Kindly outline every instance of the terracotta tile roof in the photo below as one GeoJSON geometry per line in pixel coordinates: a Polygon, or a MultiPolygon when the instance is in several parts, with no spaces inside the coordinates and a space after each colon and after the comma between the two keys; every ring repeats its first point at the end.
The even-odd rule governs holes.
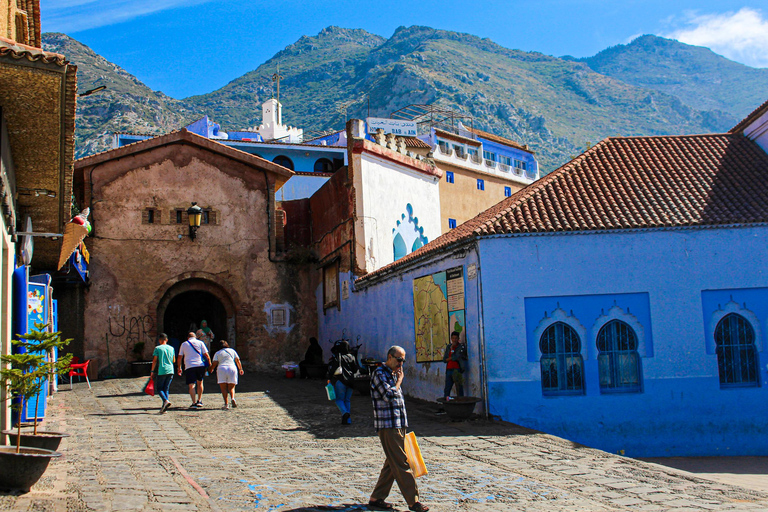
{"type": "Polygon", "coordinates": [[[768,223],[768,155],[758,145],[738,133],[709,135],[607,138],[568,163],[470,220],[395,262],[359,278],[362,282],[452,245],[478,237],[504,234],[591,231],[692,226],[708,226],[768,223]]]}
{"type": "Polygon", "coordinates": [[[480,146],[482,144],[479,141],[466,137],[447,131],[435,128],[435,134],[439,137],[470,145],[476,146],[480,146]]]}
{"type": "Polygon", "coordinates": [[[85,157],[75,161],[75,168],[80,169],[84,167],[131,155],[137,153],[150,150],[162,146],[179,143],[190,143],[249,165],[272,172],[280,176],[278,180],[278,189],[295,173],[291,170],[255,155],[248,153],[196,134],[183,129],[171,132],[167,134],[139,141],[85,157]]]}
{"type": "Polygon", "coordinates": [[[753,122],[767,111],[768,111],[768,101],[766,101],[752,112],[729,131],[729,133],[741,133],[745,129],[753,122]]]}
{"type": "Polygon", "coordinates": [[[422,140],[415,137],[400,137],[405,141],[406,147],[418,148],[427,149],[431,149],[431,146],[422,140]]]}
{"type": "Polygon", "coordinates": [[[512,140],[487,132],[474,128],[470,128],[465,126],[465,129],[484,139],[494,142],[509,146],[535,155],[535,152],[531,150],[526,146],[512,140]]]}
{"type": "Polygon", "coordinates": [[[39,61],[48,64],[55,64],[59,66],[63,66],[67,64],[66,58],[62,55],[42,50],[42,49],[18,43],[12,40],[0,36],[0,56],[8,56],[15,59],[26,59],[31,62],[39,61]]]}

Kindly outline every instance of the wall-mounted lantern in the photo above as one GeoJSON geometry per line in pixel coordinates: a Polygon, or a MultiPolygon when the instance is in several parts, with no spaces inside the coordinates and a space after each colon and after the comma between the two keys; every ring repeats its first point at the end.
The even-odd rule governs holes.
{"type": "Polygon", "coordinates": [[[189,225],[189,237],[194,240],[196,237],[196,230],[200,227],[202,218],[203,210],[201,207],[197,206],[197,202],[192,202],[192,206],[189,208],[187,210],[189,225]]]}

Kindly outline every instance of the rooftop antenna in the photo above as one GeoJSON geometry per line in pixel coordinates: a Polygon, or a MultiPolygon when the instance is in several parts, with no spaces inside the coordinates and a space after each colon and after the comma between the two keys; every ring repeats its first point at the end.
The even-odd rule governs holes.
{"type": "Polygon", "coordinates": [[[277,68],[277,72],[272,75],[272,78],[273,82],[276,82],[277,92],[277,101],[279,104],[280,100],[280,80],[284,77],[280,75],[279,67],[279,63],[278,62],[277,68]]]}

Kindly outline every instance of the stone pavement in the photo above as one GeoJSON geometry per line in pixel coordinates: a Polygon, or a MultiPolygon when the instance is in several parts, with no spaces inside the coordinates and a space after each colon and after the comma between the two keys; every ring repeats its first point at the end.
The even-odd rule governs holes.
{"type": "MultiPolygon", "coordinates": [[[[369,397],[353,396],[353,426],[342,426],[335,406],[326,400],[322,381],[290,380],[267,375],[246,374],[239,387],[238,409],[220,410],[221,398],[212,380],[207,380],[206,409],[186,410],[189,399],[179,378],[172,387],[174,407],[164,415],[156,414],[161,400],[140,394],[144,379],[124,379],[95,382],[91,391],[84,382],[71,391],[66,387],[52,398],[45,428],[72,433],[62,444],[63,459],[53,462],[45,476],[27,495],[0,494],[0,508],[3,512],[156,511],[275,511],[363,510],[383,461],[378,439],[373,430],[369,397]]],[[[411,399],[407,401],[410,425],[417,434],[430,475],[419,479],[422,501],[437,511],[614,511],[768,510],[768,493],[702,479],[678,470],[602,452],[509,424],[482,420],[452,423],[444,416],[436,416],[434,404],[411,399]]],[[[390,498],[399,510],[408,510],[395,486],[390,498]]]]}

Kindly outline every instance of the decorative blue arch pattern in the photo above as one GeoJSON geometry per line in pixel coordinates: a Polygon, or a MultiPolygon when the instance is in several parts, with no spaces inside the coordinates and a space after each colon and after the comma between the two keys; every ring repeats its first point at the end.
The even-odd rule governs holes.
{"type": "Polygon", "coordinates": [[[394,259],[395,261],[423,246],[428,243],[428,238],[423,234],[424,228],[419,225],[418,218],[413,215],[413,208],[410,203],[406,205],[406,213],[401,214],[400,219],[396,223],[396,227],[392,229],[394,259]]]}

